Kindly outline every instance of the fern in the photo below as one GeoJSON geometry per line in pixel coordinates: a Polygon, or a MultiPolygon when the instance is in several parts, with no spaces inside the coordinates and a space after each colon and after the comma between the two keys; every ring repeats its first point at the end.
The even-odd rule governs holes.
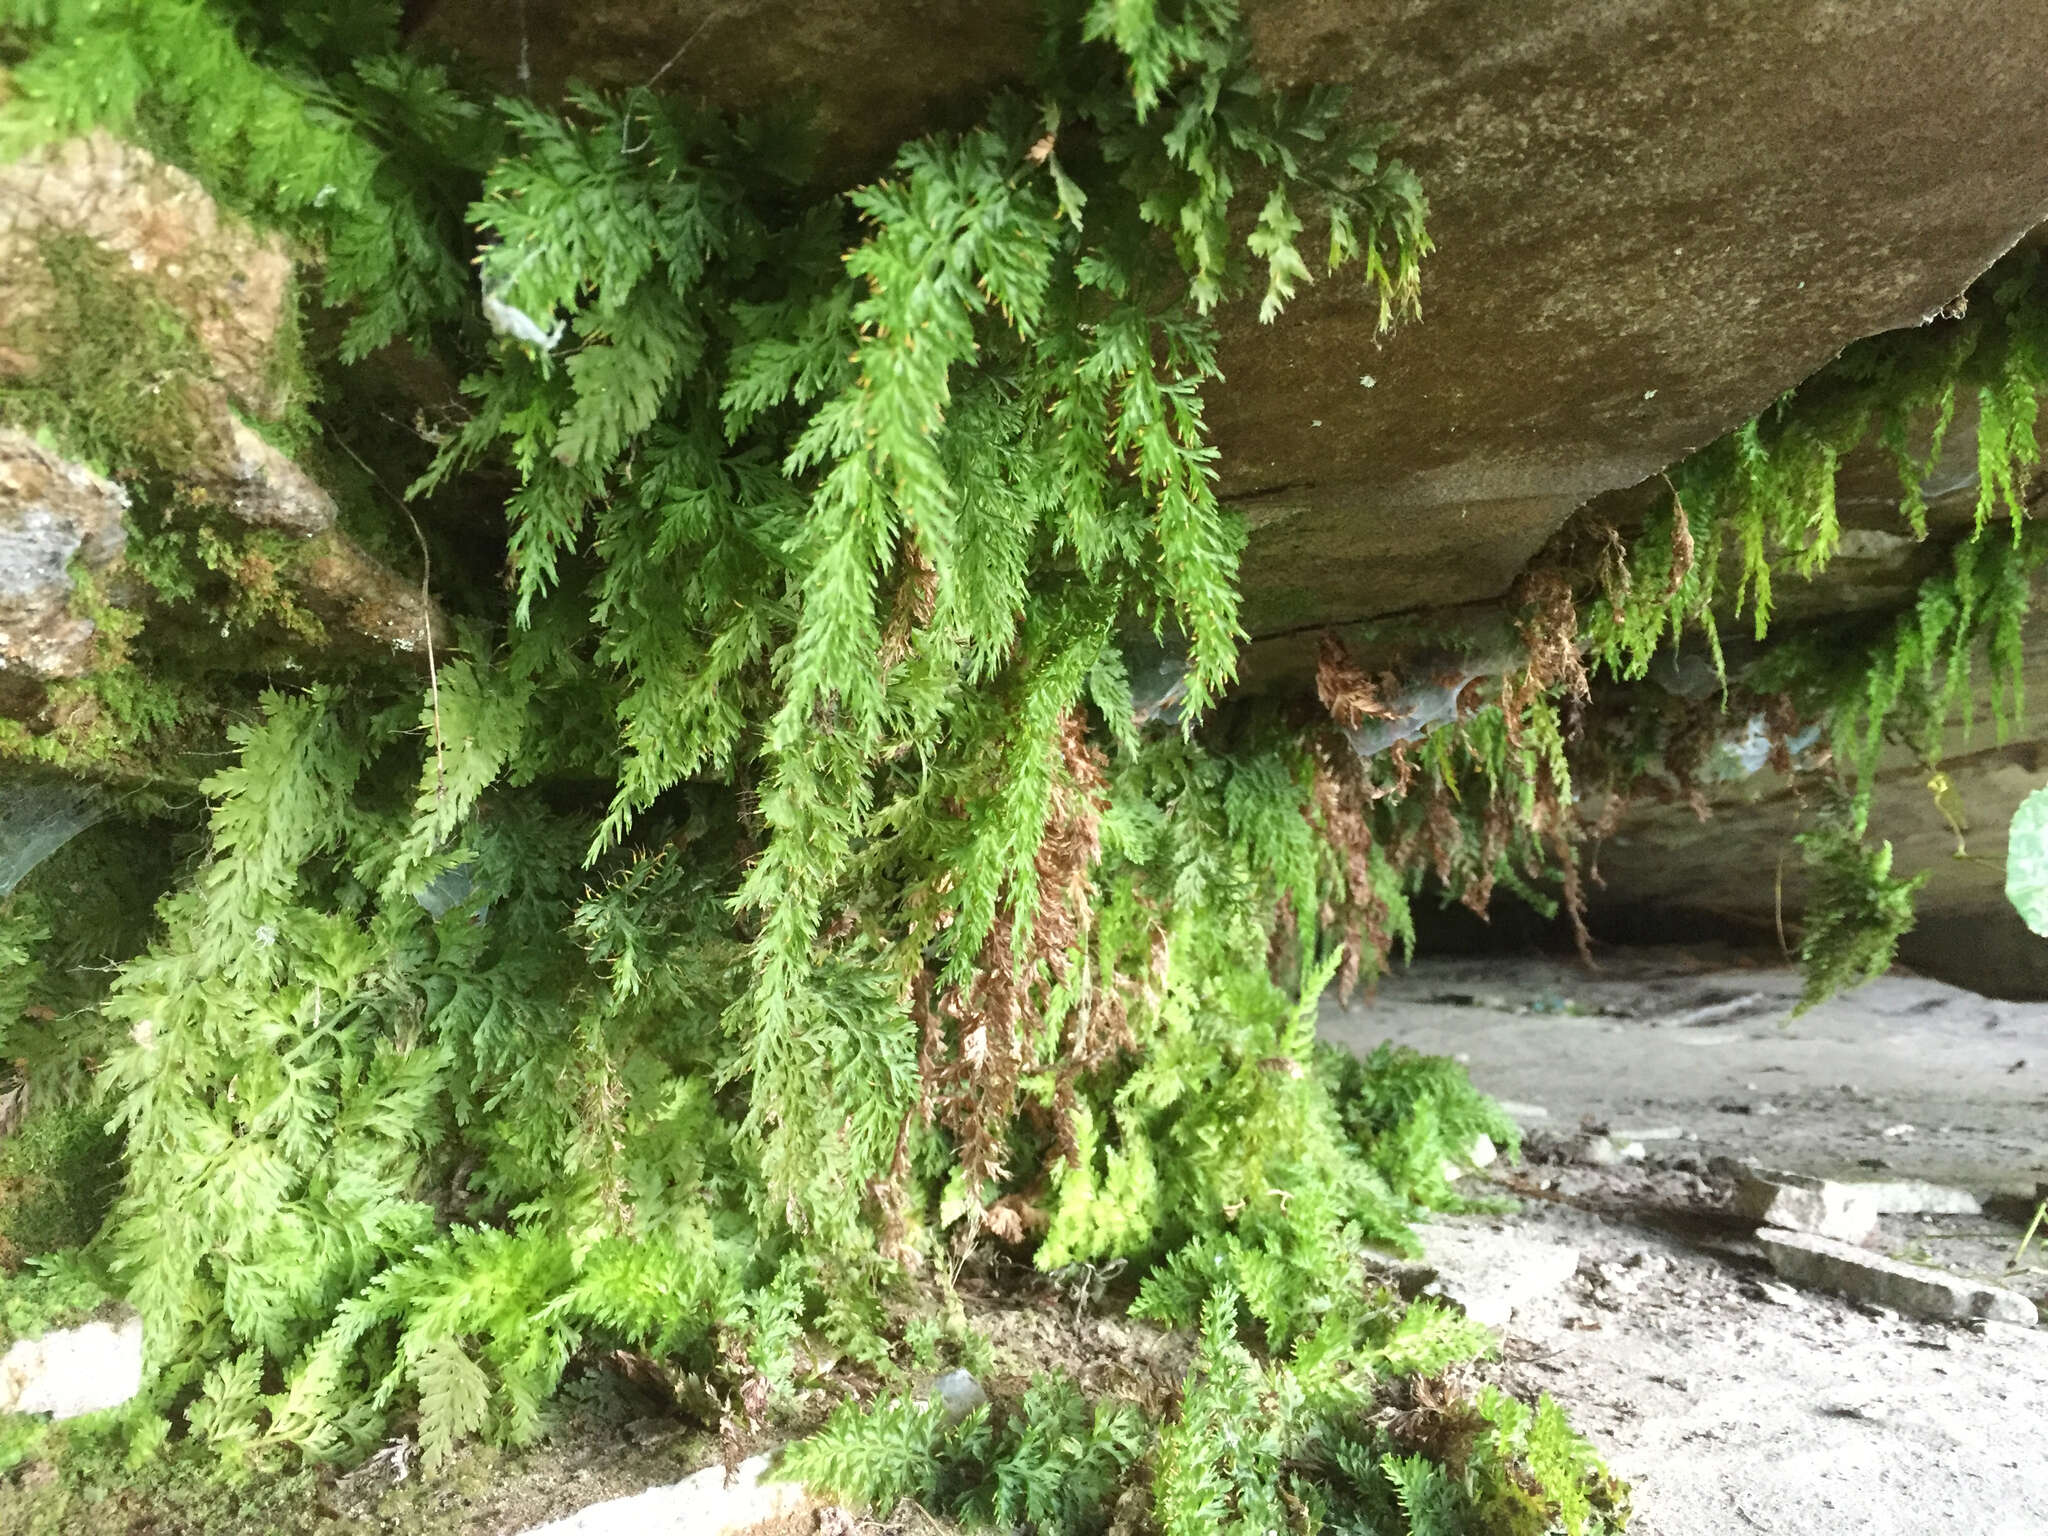
{"type": "Polygon", "coordinates": [[[1898,941],[1914,924],[1913,896],[1927,876],[1900,879],[1892,875],[1892,848],[1888,841],[1871,848],[1866,841],[1867,804],[1859,798],[1829,808],[1815,826],[1798,835],[1809,882],[1801,955],[1806,981],[1797,1011],[1802,1012],[1830,996],[1881,976],[1891,967],[1898,941]]]}
{"type": "Polygon", "coordinates": [[[483,1370],[455,1339],[444,1336],[429,1340],[411,1353],[410,1373],[419,1391],[420,1415],[419,1442],[429,1467],[443,1461],[456,1441],[481,1429],[486,1421],[490,1397],[490,1384],[483,1370]]]}
{"type": "Polygon", "coordinates": [[[1193,1536],[1202,1532],[1262,1532],[1284,1528],[1288,1522],[1277,1479],[1299,1403],[1289,1375],[1282,1370],[1269,1377],[1236,1339],[1237,1296],[1225,1285],[1211,1295],[1202,1310],[1200,1351],[1183,1394],[1179,1416],[1161,1431],[1154,1477],[1156,1517],[1166,1536],[1193,1536]]]}
{"type": "Polygon", "coordinates": [[[1035,1377],[1017,1401],[998,1408],[981,1407],[950,1424],[943,1403],[891,1398],[866,1408],[852,1401],[840,1404],[821,1431],[787,1448],[777,1473],[845,1502],[885,1515],[908,1499],[975,1529],[1011,1530],[1026,1522],[1034,1529],[1067,1536],[1104,1529],[1112,1494],[1143,1447],[1140,1417],[1133,1405],[1106,1400],[1092,1404],[1062,1375],[1035,1377]]]}

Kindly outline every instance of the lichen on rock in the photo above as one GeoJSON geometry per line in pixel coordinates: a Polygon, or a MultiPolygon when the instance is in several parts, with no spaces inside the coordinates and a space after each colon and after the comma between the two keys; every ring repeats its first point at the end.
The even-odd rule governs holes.
{"type": "Polygon", "coordinates": [[[72,609],[73,561],[90,571],[104,572],[120,559],[127,537],[123,519],[129,499],[120,486],[62,458],[18,430],[0,427],[0,669],[39,679],[82,676],[94,660],[95,624],[72,609]]]}

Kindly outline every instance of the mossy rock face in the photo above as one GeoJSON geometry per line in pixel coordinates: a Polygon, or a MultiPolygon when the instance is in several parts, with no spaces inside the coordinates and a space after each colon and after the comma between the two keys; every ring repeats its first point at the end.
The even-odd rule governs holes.
{"type": "Polygon", "coordinates": [[[90,618],[74,611],[73,593],[79,574],[99,577],[119,559],[128,537],[123,518],[128,499],[120,487],[53,453],[23,432],[0,425],[0,668],[39,679],[82,676],[95,660],[97,627],[90,618]]]}
{"type": "Polygon", "coordinates": [[[0,1271],[15,1272],[30,1256],[83,1245],[94,1235],[105,1216],[119,1177],[119,1140],[106,1129],[103,1112],[91,1106],[32,1108],[12,1134],[0,1139],[0,1271]]]}
{"type": "MultiPolygon", "coordinates": [[[[98,131],[36,150],[0,168],[0,268],[35,263],[37,248],[56,240],[102,252],[109,264],[135,279],[161,308],[175,314],[210,376],[224,386],[240,408],[262,418],[283,418],[300,402],[304,387],[298,364],[293,264],[282,237],[260,233],[222,211],[194,178],[130,144],[98,131]]],[[[40,310],[62,297],[51,286],[31,286],[15,291],[0,372],[30,372],[52,360],[33,344],[40,310]]]]}
{"type": "Polygon", "coordinates": [[[194,179],[133,145],[93,132],[0,166],[0,358],[0,758],[107,779],[188,782],[218,743],[220,723],[238,689],[228,679],[280,669],[416,665],[414,658],[453,638],[420,584],[367,553],[346,531],[311,415],[293,255],[281,237],[260,232],[220,207],[194,179]]]}

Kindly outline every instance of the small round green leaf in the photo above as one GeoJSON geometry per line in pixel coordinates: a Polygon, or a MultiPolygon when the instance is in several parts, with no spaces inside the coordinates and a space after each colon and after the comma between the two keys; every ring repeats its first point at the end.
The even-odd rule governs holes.
{"type": "Polygon", "coordinates": [[[2048,938],[2048,787],[2034,791],[2018,806],[2010,826],[2008,842],[2006,895],[2032,932],[2048,938]]]}

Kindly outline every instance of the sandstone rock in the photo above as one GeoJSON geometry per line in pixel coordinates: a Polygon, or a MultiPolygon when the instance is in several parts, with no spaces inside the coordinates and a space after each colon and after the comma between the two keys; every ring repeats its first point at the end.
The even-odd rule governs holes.
{"type": "Polygon", "coordinates": [[[1517,1232],[1498,1231],[1482,1226],[1430,1222],[1415,1229],[1429,1263],[1438,1276],[1425,1292],[1440,1294],[1460,1305],[1471,1318],[1496,1328],[1506,1328],[1518,1311],[1562,1290],[1580,1267],[1579,1249],[1517,1232]]]}
{"type": "Polygon", "coordinates": [[[1424,267],[1425,322],[1374,340],[1370,308],[1343,278],[1317,283],[1275,325],[1229,324],[1215,415],[1228,489],[1248,507],[1270,499],[1300,510],[1255,532],[1245,560],[1253,633],[1500,594],[1565,513],[1599,491],[1636,482],[1768,403],[1767,373],[1792,384],[1854,336],[1920,321],[2048,211],[2048,160],[2015,177],[2001,119],[2048,110],[2048,12],[2023,0],[2000,0],[1962,47],[1951,15],[1902,0],[1843,7],[1821,0],[1732,9],[1663,0],[1545,3],[1500,9],[1476,35],[1453,0],[1384,7],[1310,6],[1263,0],[1245,6],[1262,75],[1278,83],[1339,82],[1398,129],[1396,145],[1428,187],[1437,252],[1424,267]],[[1845,148],[1865,134],[1886,153],[1858,157],[1845,148]]]}
{"type": "Polygon", "coordinates": [[[307,538],[332,528],[337,515],[334,499],[299,466],[240,419],[231,415],[225,422],[228,451],[220,464],[194,477],[210,483],[238,518],[253,526],[274,528],[307,538]]]}
{"type": "MultiPolygon", "coordinates": [[[[1952,789],[1940,804],[1927,790],[1928,773],[1915,748],[1900,744],[1887,748],[1871,782],[1870,836],[1892,843],[1895,874],[1927,876],[1916,902],[1917,921],[1899,944],[1900,963],[1982,995],[2019,998],[2048,997],[2048,946],[2028,930],[2004,896],[2005,842],[2013,810],[2048,775],[2048,747],[2039,738],[1998,743],[1986,725],[1988,669],[1979,669],[1975,734],[1954,721],[1943,746],[1942,769],[1952,789]],[[1943,806],[1967,826],[1969,859],[1956,859],[1957,836],[1943,806]]],[[[1792,923],[1807,901],[1806,871],[1798,857],[1780,858],[1810,820],[1810,809],[1785,779],[1769,771],[1751,780],[1705,786],[1711,818],[1702,824],[1686,804],[1637,801],[1599,852],[1604,885],[1592,892],[1589,920],[1595,934],[1609,943],[1715,938],[1774,944],[1779,916],[1792,923]]],[[[2029,697],[2048,689],[2048,622],[2037,616],[2023,631],[2024,679],[2029,697]]]]}
{"type": "Polygon", "coordinates": [[[790,1530],[805,1529],[795,1522],[816,1507],[816,1501],[798,1484],[763,1481],[772,1460],[763,1454],[745,1460],[729,1474],[723,1465],[709,1466],[676,1483],[650,1488],[639,1494],[595,1504],[566,1517],[527,1530],[522,1536],[716,1536],[744,1532],[770,1521],[790,1521],[790,1530]]]}
{"type": "MultiPolygon", "coordinates": [[[[1499,598],[1563,519],[1590,497],[1634,485],[1761,408],[1856,338],[1926,319],[2048,211],[2048,11],[2028,0],[1993,0],[1964,27],[1949,10],[1901,0],[1788,0],[1771,6],[1703,7],[1686,0],[1553,0],[1490,10],[1482,28],[1456,0],[1373,7],[1252,0],[1243,7],[1259,74],[1280,86],[1346,85],[1359,113],[1387,123],[1428,190],[1436,252],[1424,266],[1425,323],[1378,335],[1378,312],[1349,273],[1316,282],[1271,326],[1244,311],[1225,315],[1224,388],[1211,399],[1225,493],[1255,524],[1245,562],[1248,626],[1297,681],[1311,669],[1318,625],[1499,598]]],[[[512,27],[499,0],[439,0],[424,24],[429,35],[475,54],[504,82],[548,99],[571,77],[621,87],[660,83],[737,111],[814,93],[833,184],[878,173],[901,140],[972,112],[991,89],[1029,80],[1037,28],[1029,0],[958,7],[743,0],[697,8],[608,0],[529,0],[512,27]]]]}
{"type": "Polygon", "coordinates": [[[1919,1316],[1954,1322],[1976,1318],[2031,1325],[2038,1321],[2034,1303],[2016,1292],[1925,1267],[1904,1263],[1833,1239],[1806,1232],[1768,1229],[1758,1232],[1758,1240],[1771,1267],[1786,1280],[1919,1316]]]}
{"type": "MultiPolygon", "coordinates": [[[[7,332],[16,337],[41,302],[33,255],[36,243],[52,233],[85,237],[115,254],[184,318],[226,389],[245,408],[265,417],[275,415],[286,405],[275,363],[281,333],[292,317],[292,263],[282,237],[260,233],[220,208],[193,177],[156,159],[145,150],[97,130],[88,135],[41,147],[0,168],[0,274],[10,287],[7,332]]],[[[13,359],[12,370],[33,369],[34,357],[13,359]]]]}
{"type": "Polygon", "coordinates": [[[16,1341],[0,1359],[0,1412],[45,1413],[61,1420],[122,1405],[140,1391],[143,1355],[141,1320],[131,1312],[116,1320],[96,1319],[83,1324],[16,1341]]]}
{"type": "Polygon", "coordinates": [[[0,669],[18,671],[38,679],[80,676],[92,665],[95,625],[71,610],[73,560],[94,572],[103,571],[122,555],[127,535],[122,519],[128,499],[120,487],[48,451],[24,433],[0,427],[0,669]]]}
{"type": "Polygon", "coordinates": [[[1724,1163],[1721,1171],[1732,1173],[1736,1183],[1735,1210],[1742,1218],[1763,1225],[1787,1228],[1853,1243],[1865,1238],[1876,1228],[1878,1209],[1872,1198],[1858,1186],[1791,1173],[1724,1163]]]}

